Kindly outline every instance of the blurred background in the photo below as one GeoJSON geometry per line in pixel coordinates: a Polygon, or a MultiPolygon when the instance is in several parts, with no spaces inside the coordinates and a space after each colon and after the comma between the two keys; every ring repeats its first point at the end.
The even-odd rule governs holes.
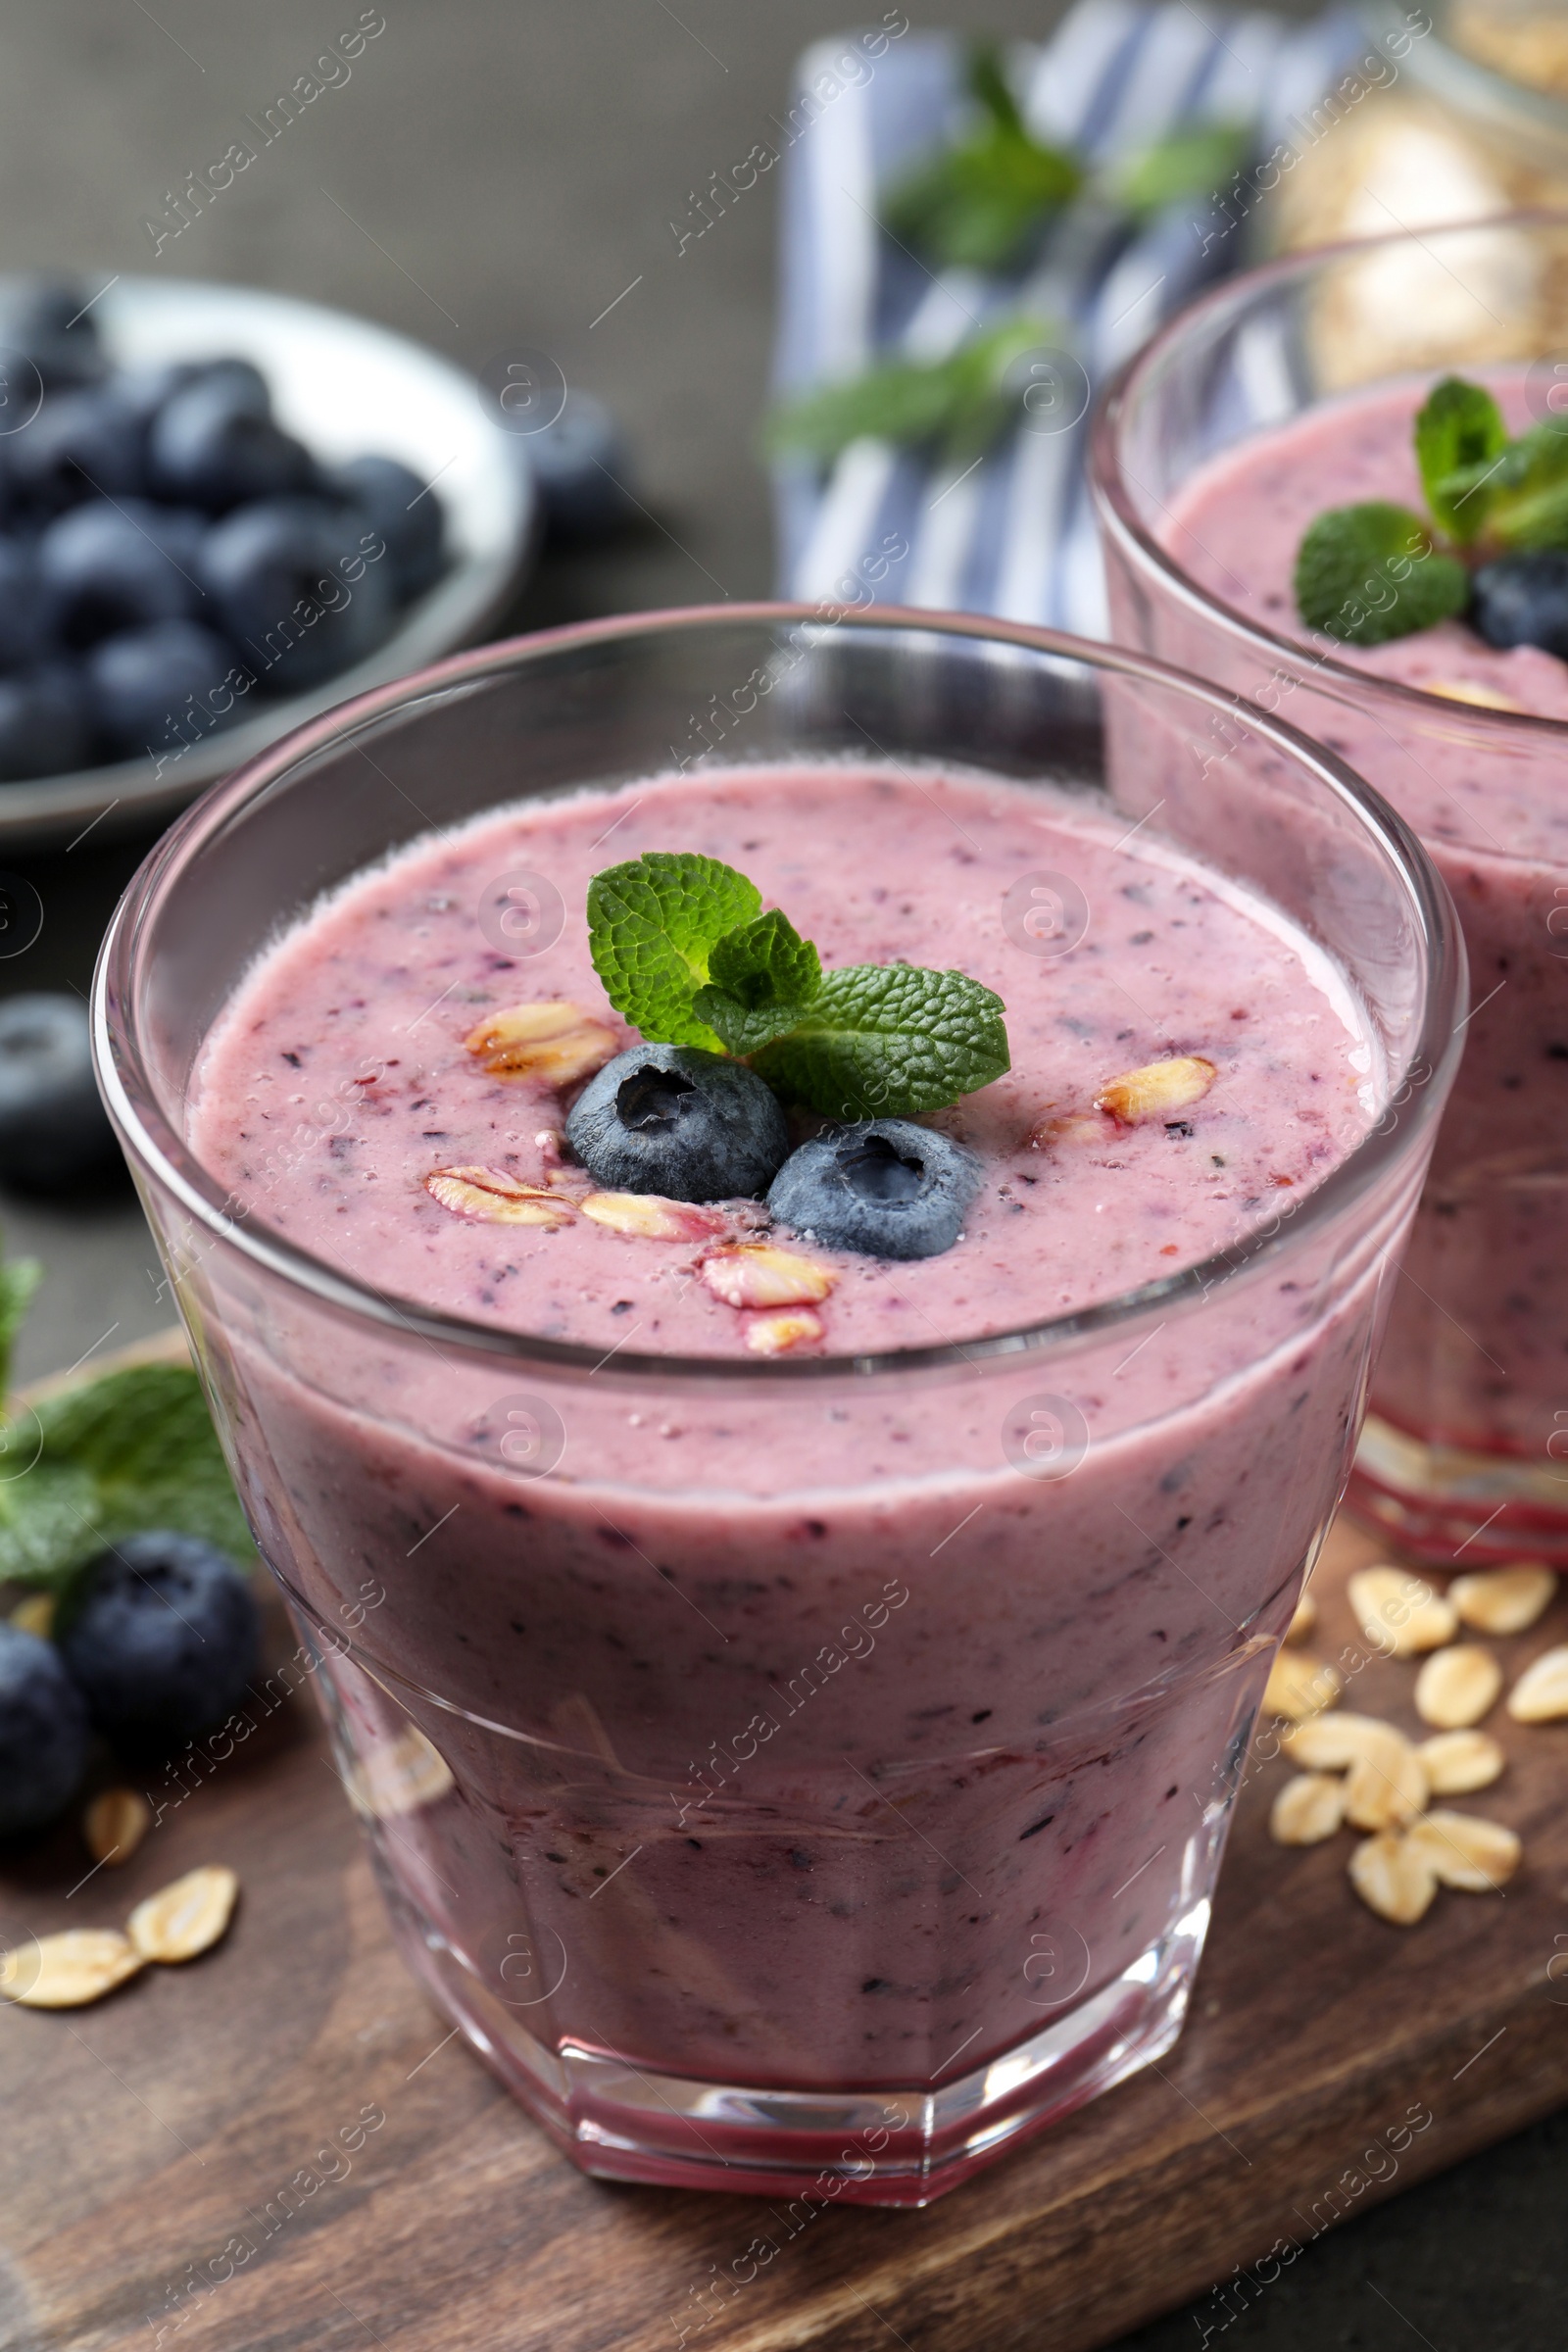
{"type": "MultiPolygon", "coordinates": [[[[570,389],[600,396],[622,428],[635,503],[616,534],[592,546],[546,546],[495,634],[633,609],[769,596],[777,585],[772,494],[759,447],[776,327],[779,172],[772,173],[684,250],[678,233],[709,179],[777,133],[796,59],[811,40],[855,23],[833,0],[488,0],[274,1],[265,10],[199,6],[191,0],[57,0],[8,16],[0,95],[0,266],[76,274],[89,289],[133,272],[241,282],[342,307],[433,348],[470,375],[517,346],[548,354],[570,389]],[[187,175],[213,163],[311,65],[326,38],[383,21],[341,79],[154,254],[155,229],[187,175]]],[[[1336,2345],[1520,2352],[1560,2342],[1562,2124],[1552,2121],[1317,2242],[1258,2309],[1234,2318],[1235,2339],[1260,2352],[1336,2345]]],[[[32,1199],[0,1199],[7,1247],[41,1256],[48,1272],[15,1367],[23,1380],[71,1364],[99,1345],[121,1346],[174,1320],[139,1209],[127,1189],[66,1209],[32,1199]]],[[[32,947],[0,962],[0,996],[43,988],[86,992],[103,924],[151,838],[104,828],[66,847],[0,858],[42,901],[43,927],[32,947]]],[[[1049,0],[942,0],[938,19],[910,12],[915,26],[1040,40],[1062,12],[1049,0]]],[[[1207,2302],[1140,2335],[1144,2352],[1209,2340],[1207,2302]]],[[[1276,16],[1305,20],[1298,0],[1274,0],[1276,16]]]]}

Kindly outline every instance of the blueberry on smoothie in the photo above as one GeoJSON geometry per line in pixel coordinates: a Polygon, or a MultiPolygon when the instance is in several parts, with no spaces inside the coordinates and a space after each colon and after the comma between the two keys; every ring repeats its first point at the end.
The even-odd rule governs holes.
{"type": "Polygon", "coordinates": [[[79,1783],[86,1758],[89,1736],[87,1710],[51,1642],[0,1623],[0,1837],[39,1827],[61,1811],[79,1783]]]}
{"type": "Polygon", "coordinates": [[[981,1164],[974,1154],[943,1134],[904,1119],[881,1119],[839,1128],[810,1140],[788,1159],[769,1190],[766,1203],[776,1218],[826,1247],[893,1259],[916,1259],[937,1255],[954,1247],[981,1179],[981,1164]]]}
{"type": "Polygon", "coordinates": [[[567,1117],[566,1136],[580,1162],[607,1188],[699,1202],[760,1195],[776,1175],[789,1151],[788,1127],[780,1103],[768,1086],[745,1065],[696,1048],[657,1044],[639,1046],[613,1058],[590,1083],[567,1117]]]}
{"type": "Polygon", "coordinates": [[[246,1582],[229,1557],[203,1541],[167,1531],[126,1537],[86,1568],[60,1636],[61,1652],[100,1728],[127,1747],[145,1749],[174,1744],[222,1718],[239,1704],[256,1670],[259,1630],[257,1605],[246,1582]]]}
{"type": "Polygon", "coordinates": [[[1544,549],[1531,552],[1505,555],[1481,567],[1474,575],[1470,620],[1485,642],[1501,650],[1527,644],[1568,660],[1568,550],[1544,549]]]}

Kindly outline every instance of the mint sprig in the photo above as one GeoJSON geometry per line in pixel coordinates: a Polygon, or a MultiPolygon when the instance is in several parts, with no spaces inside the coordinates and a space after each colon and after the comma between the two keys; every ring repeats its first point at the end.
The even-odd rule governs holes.
{"type": "Polygon", "coordinates": [[[1496,400],[1484,387],[1450,375],[1435,384],[1414,419],[1413,440],[1429,518],[1388,502],[1369,500],[1317,515],[1300,542],[1294,577],[1298,608],[1307,625],[1346,642],[1366,646],[1392,641],[1461,613],[1469,601],[1469,570],[1454,549],[1481,563],[1502,552],[1568,548],[1568,431],[1547,422],[1511,439],[1496,400]]]}
{"type": "Polygon", "coordinates": [[[995,47],[986,43],[970,51],[966,82],[979,119],[971,130],[907,172],[891,190],[882,207],[888,229],[938,265],[995,272],[1019,261],[1044,222],[1080,190],[1086,175],[1084,163],[1070,152],[1035,139],[1027,129],[995,47]]]}
{"type": "Polygon", "coordinates": [[[800,454],[829,463],[858,438],[875,437],[903,446],[931,446],[948,465],[963,464],[983,453],[1019,413],[1023,387],[1014,383],[1015,365],[1029,352],[1060,344],[1064,331],[1033,317],[1014,316],[972,337],[944,359],[926,362],[900,359],[881,362],[855,377],[819,386],[777,408],[766,428],[765,441],[772,454],[800,454]]]}
{"type": "Polygon", "coordinates": [[[823,969],[815,945],[802,938],[779,908],[760,912],[760,894],[746,877],[714,860],[691,855],[652,853],[595,877],[588,891],[589,943],[594,964],[612,1006],[650,1042],[718,1048],[749,1060],[777,1093],[834,1118],[906,1117],[945,1106],[1004,1074],[1010,1065],[1002,999],[962,973],[900,964],[823,969]]]}

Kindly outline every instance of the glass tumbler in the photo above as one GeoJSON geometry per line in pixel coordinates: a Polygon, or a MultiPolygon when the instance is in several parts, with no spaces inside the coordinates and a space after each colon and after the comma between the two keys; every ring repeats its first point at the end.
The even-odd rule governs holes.
{"type": "MultiPolygon", "coordinates": [[[[1464,980],[1450,905],[1413,836],[1340,762],[1258,714],[1217,767],[1205,757],[1221,695],[1139,657],[960,616],[730,606],[582,626],[468,654],[311,724],[208,794],[157,847],[122,901],[102,953],[94,1015],[101,1080],[164,1254],[259,1546],[319,1665],[313,1675],[405,1957],[441,2010],[580,2167],[622,2180],[917,2205],[1161,2053],[1178,2034],[1201,1948],[1234,1788],[1269,1665],[1347,1476],[1394,1253],[1413,1209],[1450,1067],[1464,980]],[[1203,1263],[1069,1316],[876,1357],[733,1360],[590,1349],[427,1309],[396,1261],[373,1288],[269,1229],[267,1198],[227,1194],[189,1151],[185,1111],[207,1033],[255,956],[325,891],[424,830],[538,795],[633,779],[694,758],[787,775],[788,764],[945,761],[1111,810],[1273,900],[1338,960],[1365,1010],[1381,1116],[1326,1181],[1203,1263]],[[672,1420],[703,1437],[704,1480],[675,1480],[658,1430],[672,1420]]],[[[1081,927],[1060,874],[1017,933],[1019,957],[1073,954],[1081,927]]],[[[544,893],[518,907],[510,945],[524,959],[544,893]]]]}
{"type": "Polygon", "coordinates": [[[1568,218],[1514,218],[1298,257],[1238,278],[1176,318],[1130,366],[1101,411],[1092,462],[1115,635],[1289,718],[1348,760],[1418,829],[1451,890],[1464,931],[1476,1006],[1391,1318],[1351,1494],[1356,1505],[1418,1555],[1474,1566],[1528,1554],[1568,1567],[1568,808],[1562,789],[1568,722],[1494,706],[1459,678],[1449,693],[1404,685],[1348,662],[1331,638],[1293,639],[1287,616],[1216,598],[1191,576],[1171,508],[1196,471],[1220,452],[1365,385],[1426,383],[1447,371],[1503,383],[1522,374],[1526,416],[1568,431],[1568,218]]]}

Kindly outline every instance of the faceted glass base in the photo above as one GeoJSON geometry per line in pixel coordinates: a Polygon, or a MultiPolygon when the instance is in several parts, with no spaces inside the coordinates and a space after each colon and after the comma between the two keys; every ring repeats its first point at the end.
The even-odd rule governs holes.
{"type": "Polygon", "coordinates": [[[1443,1565],[1485,1566],[1526,1557],[1568,1570],[1568,1461],[1558,1464],[1423,1443],[1374,1414],[1367,1415],[1348,1492],[1349,1506],[1358,1516],[1388,1533],[1403,1552],[1443,1565]]]}
{"type": "Polygon", "coordinates": [[[1038,2033],[940,2087],[807,2090],[728,2084],[650,2072],[614,2052],[568,2042],[557,2053],[528,2033],[515,2012],[479,1982],[434,1924],[416,1912],[371,1830],[371,1842],[398,1943],[415,1974],[487,2065],[583,2172],[626,2181],[795,2199],[784,2217],[792,2234],[809,2220],[811,2205],[841,2202],[893,2207],[926,2206],[1035,2132],[1064,2117],[1167,2051],[1180,2034],[1211,1909],[1204,1897],[1114,1980],[1056,2016],[1038,2033]]]}

